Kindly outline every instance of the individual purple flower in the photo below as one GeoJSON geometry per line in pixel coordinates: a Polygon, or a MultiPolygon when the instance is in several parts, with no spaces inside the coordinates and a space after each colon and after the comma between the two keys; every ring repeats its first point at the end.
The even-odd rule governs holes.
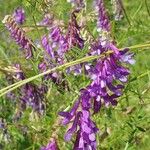
{"type": "Polygon", "coordinates": [[[58,146],[55,139],[51,139],[50,142],[45,146],[47,147],[43,147],[39,150],[59,150],[58,146]]]}
{"type": "Polygon", "coordinates": [[[13,14],[13,16],[15,20],[18,24],[23,24],[25,20],[25,12],[23,8],[19,7],[16,9],[15,10],[13,14]]]}
{"type": "Polygon", "coordinates": [[[32,58],[32,51],[34,48],[30,40],[26,37],[25,33],[18,25],[15,21],[13,17],[9,15],[5,16],[5,17],[2,22],[3,22],[9,31],[11,35],[11,36],[15,41],[21,48],[22,49],[24,49],[26,54],[26,59],[30,58],[31,56],[32,58]]]}

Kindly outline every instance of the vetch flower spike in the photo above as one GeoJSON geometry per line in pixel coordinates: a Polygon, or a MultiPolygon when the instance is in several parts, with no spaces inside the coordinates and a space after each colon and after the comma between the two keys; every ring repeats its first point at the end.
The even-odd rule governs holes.
{"type": "Polygon", "coordinates": [[[21,48],[21,49],[25,49],[26,50],[25,54],[26,52],[26,59],[30,58],[31,56],[32,58],[33,53],[32,55],[32,51],[34,48],[30,40],[28,40],[30,39],[26,37],[25,33],[19,26],[11,15],[9,15],[5,16],[5,17],[2,22],[3,22],[9,31],[11,35],[11,36],[15,41],[21,48]]]}
{"type": "Polygon", "coordinates": [[[80,95],[78,100],[75,103],[71,110],[67,112],[61,112],[58,114],[65,118],[61,121],[64,125],[73,123],[72,125],[67,131],[65,135],[65,140],[70,141],[73,135],[76,134],[76,140],[74,144],[74,150],[82,150],[86,149],[95,150],[97,149],[96,138],[96,134],[98,130],[95,124],[92,120],[91,117],[93,113],[98,113],[103,105],[107,107],[110,105],[117,106],[117,100],[122,94],[125,85],[124,85],[127,81],[130,71],[125,67],[124,63],[128,63],[132,64],[135,62],[132,58],[133,54],[128,53],[129,49],[125,49],[121,51],[117,48],[115,43],[112,39],[111,34],[111,28],[109,20],[105,9],[103,0],[96,0],[96,9],[98,12],[98,21],[97,25],[100,30],[100,35],[99,40],[91,44],[91,48],[90,55],[104,55],[104,57],[95,61],[95,65],[89,66],[88,73],[91,79],[91,83],[86,87],[80,91],[80,95]],[[105,54],[110,51],[112,52],[108,55],[105,54]]]}

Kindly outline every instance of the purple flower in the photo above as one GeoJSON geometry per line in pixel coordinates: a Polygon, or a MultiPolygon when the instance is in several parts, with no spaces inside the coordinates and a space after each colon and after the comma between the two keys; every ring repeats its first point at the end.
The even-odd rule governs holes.
{"type": "Polygon", "coordinates": [[[45,51],[46,51],[47,57],[45,54],[45,59],[50,60],[50,59],[54,62],[59,64],[63,64],[64,55],[67,49],[67,47],[65,39],[61,32],[60,28],[58,27],[53,27],[50,32],[48,36],[43,36],[42,41],[42,45],[45,51]]]}
{"type": "MultiPolygon", "coordinates": [[[[44,35],[41,42],[44,49],[45,50],[44,59],[39,65],[39,69],[42,71],[46,71],[46,69],[56,67],[57,65],[61,65],[65,63],[66,62],[65,55],[70,49],[76,47],[80,49],[83,49],[84,45],[84,41],[80,36],[80,28],[77,23],[76,18],[75,12],[72,12],[71,16],[71,20],[70,20],[68,29],[66,35],[62,34],[62,33],[59,27],[56,26],[52,28],[51,29],[48,35],[44,35]]],[[[82,66],[81,65],[77,65],[67,69],[66,73],[74,72],[75,76],[76,75],[81,73],[82,66]]],[[[53,73],[45,76],[48,77],[52,79],[54,81],[59,81],[59,78],[61,78],[61,75],[57,73],[53,73]]]]}
{"type": "Polygon", "coordinates": [[[19,27],[15,21],[12,16],[9,15],[5,16],[5,17],[2,22],[3,22],[9,31],[11,35],[11,36],[19,46],[23,49],[25,49],[26,57],[27,60],[29,58],[32,57],[32,51],[34,48],[31,43],[29,39],[26,36],[24,31],[19,27]]]}
{"type": "Polygon", "coordinates": [[[90,103],[90,96],[87,90],[82,90],[81,93],[79,100],[77,100],[72,108],[69,112],[61,112],[58,114],[64,117],[64,120],[61,122],[65,125],[71,122],[73,122],[71,127],[68,130],[65,135],[65,139],[66,141],[70,141],[74,133],[75,135],[76,133],[76,140],[74,144],[74,150],[83,149],[89,149],[96,150],[96,134],[98,130],[95,124],[91,119],[91,116],[90,109],[92,106],[90,103]],[[80,109],[81,107],[81,111],[80,109]]]}
{"type": "MultiPolygon", "coordinates": [[[[43,47],[45,51],[44,52],[44,57],[43,61],[39,64],[39,70],[43,72],[47,70],[48,69],[53,68],[59,65],[64,64],[64,55],[67,50],[66,40],[65,39],[61,32],[60,28],[58,27],[53,27],[50,31],[48,35],[44,35],[41,42],[43,47]]],[[[45,76],[45,79],[52,79],[53,82],[58,84],[62,82],[62,75],[56,72],[52,73],[51,73],[45,76]]]]}
{"type": "MultiPolygon", "coordinates": [[[[84,47],[84,41],[82,37],[81,36],[80,32],[80,28],[77,22],[76,15],[75,16],[75,12],[76,11],[72,12],[71,16],[71,20],[70,20],[67,32],[66,39],[67,44],[68,48],[68,51],[72,49],[73,48],[79,48],[77,49],[82,50],[84,47]]],[[[82,66],[83,66],[82,64],[78,64],[78,65],[73,66],[67,69],[67,73],[73,72],[75,76],[76,75],[81,74],[82,70],[82,66]]]]}
{"type": "Polygon", "coordinates": [[[22,104],[22,108],[23,110],[25,106],[25,109],[28,105],[29,106],[33,109],[34,112],[40,113],[38,114],[43,115],[45,111],[44,97],[44,93],[46,92],[42,91],[42,89],[37,86],[33,84],[26,84],[26,85],[22,87],[21,91],[21,95],[20,100],[22,104]]]}
{"type": "Polygon", "coordinates": [[[86,66],[88,74],[91,79],[91,83],[84,89],[81,89],[79,99],[75,103],[71,110],[67,112],[61,112],[58,114],[65,118],[61,121],[63,125],[70,124],[72,123],[72,126],[68,130],[65,135],[65,140],[70,141],[73,135],[76,134],[76,140],[74,146],[74,150],[82,150],[87,149],[96,150],[96,134],[98,130],[95,124],[91,119],[92,112],[94,113],[98,113],[103,104],[107,107],[110,105],[117,106],[117,100],[122,94],[125,85],[124,85],[127,81],[130,71],[126,68],[125,63],[134,64],[133,55],[134,54],[128,53],[129,49],[120,50],[116,47],[115,43],[111,38],[110,23],[106,14],[106,10],[105,9],[103,0],[96,0],[97,4],[96,8],[98,11],[98,28],[101,30],[99,40],[91,45],[91,50],[89,54],[92,55],[98,55],[102,54],[104,56],[101,58],[96,60],[93,65],[88,65],[86,66]]]}
{"type": "Polygon", "coordinates": [[[110,31],[111,27],[107,14],[104,4],[104,0],[96,0],[95,5],[96,10],[98,14],[97,26],[99,31],[110,31]]]}
{"type": "MultiPolygon", "coordinates": [[[[28,83],[24,85],[23,85],[20,90],[20,96],[19,94],[20,104],[20,111],[24,111],[27,107],[31,107],[32,108],[34,112],[36,112],[41,115],[43,115],[45,110],[44,98],[44,94],[45,94],[47,90],[45,86],[44,85],[40,86],[34,85],[36,84],[28,83]]],[[[17,80],[24,80],[26,78],[25,75],[21,69],[21,66],[18,64],[16,64],[15,67],[18,72],[16,70],[16,75],[15,73],[14,78],[17,80]]],[[[21,113],[19,112],[17,112],[17,116],[20,116],[21,113]]]]}
{"type": "Polygon", "coordinates": [[[15,21],[19,24],[23,24],[25,20],[25,12],[23,8],[20,7],[18,8],[14,11],[13,17],[14,15],[15,21]]]}
{"type": "Polygon", "coordinates": [[[59,150],[58,146],[55,139],[51,139],[50,142],[45,146],[47,147],[42,147],[41,150],[59,150]]]}

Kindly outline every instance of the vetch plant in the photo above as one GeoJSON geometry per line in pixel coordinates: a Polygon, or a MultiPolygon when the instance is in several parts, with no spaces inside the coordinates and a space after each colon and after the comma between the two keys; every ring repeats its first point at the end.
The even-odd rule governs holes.
{"type": "MultiPolygon", "coordinates": [[[[36,146],[42,150],[56,150],[61,149],[61,140],[58,135],[64,133],[64,131],[60,131],[61,126],[67,126],[67,132],[64,134],[65,146],[71,141],[73,150],[95,150],[99,149],[98,144],[98,133],[101,132],[93,116],[98,116],[101,109],[117,105],[125,90],[130,73],[129,65],[135,64],[134,55],[128,47],[122,49],[118,48],[117,43],[113,36],[111,21],[105,6],[104,0],[95,0],[90,7],[93,6],[92,15],[87,12],[89,6],[87,1],[81,0],[69,0],[70,6],[72,6],[70,12],[67,14],[68,20],[60,20],[56,23],[56,21],[60,16],[63,18],[62,14],[57,15],[51,11],[43,14],[43,20],[38,22],[34,22],[35,29],[42,35],[39,39],[38,47],[32,42],[37,40],[32,40],[26,36],[26,31],[23,30],[23,24],[26,20],[25,16],[25,12],[22,7],[18,7],[15,11],[13,15],[7,15],[2,22],[10,32],[11,38],[15,40],[16,44],[24,51],[25,49],[25,60],[29,66],[25,66],[30,69],[26,73],[22,68],[22,63],[14,62],[12,68],[16,71],[6,74],[6,82],[9,86],[0,90],[0,97],[6,94],[6,99],[11,99],[11,101],[17,99],[16,111],[10,121],[19,127],[23,117],[33,113],[38,114],[38,121],[30,120],[30,123],[26,122],[33,131],[36,136],[31,138],[30,140],[40,141],[36,146]],[[65,99],[72,98],[74,94],[78,94],[77,98],[75,98],[67,108],[63,109],[67,103],[61,99],[67,93],[71,94],[65,99]],[[71,87],[75,84],[70,81],[84,78],[85,78],[84,86],[78,85],[80,81],[76,83],[75,88],[80,87],[79,92],[77,92],[71,87]],[[57,108],[59,112],[54,111],[51,101],[55,99],[55,105],[61,102],[63,106],[61,108],[57,108]],[[64,92],[61,96],[59,90],[56,91],[57,87],[64,87],[64,83],[67,83],[68,89],[63,88],[64,92]],[[53,123],[52,118],[55,112],[60,118],[55,118],[55,122],[57,122],[56,128],[51,127],[53,123]],[[79,58],[77,61],[75,56],[68,57],[69,54],[76,52],[79,58]],[[39,75],[32,76],[34,68],[39,75]],[[35,80],[38,82],[36,83],[32,81],[42,76],[42,80],[35,80]],[[49,134],[49,140],[43,136],[48,134],[49,134]],[[94,21],[90,22],[88,18],[90,16],[94,21]],[[50,120],[49,124],[44,124],[46,120],[50,120]],[[33,57],[34,48],[38,50],[34,52],[35,57],[33,57]],[[84,54],[83,59],[79,56],[84,54]],[[84,21],[82,25],[78,22],[84,21]],[[59,21],[64,24],[58,24],[59,21]],[[29,74],[29,78],[27,78],[27,74],[29,74]],[[42,136],[38,138],[38,134],[42,136]],[[14,89],[18,92],[13,92],[14,89]],[[35,125],[32,124],[34,121],[35,125]]],[[[120,5],[120,1],[114,0],[113,4],[115,8],[115,20],[122,20],[122,8],[120,5]]],[[[0,121],[0,127],[3,131],[6,127],[2,118],[0,121]]],[[[2,69],[7,73],[7,68],[2,69]]],[[[26,132],[30,135],[30,130],[26,132]]]]}

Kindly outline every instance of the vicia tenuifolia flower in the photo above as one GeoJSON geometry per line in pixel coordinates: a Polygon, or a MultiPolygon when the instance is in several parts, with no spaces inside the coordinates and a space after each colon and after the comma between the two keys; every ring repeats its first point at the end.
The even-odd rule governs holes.
{"type": "Polygon", "coordinates": [[[72,108],[69,112],[61,112],[58,114],[64,117],[64,119],[62,122],[63,125],[72,124],[71,126],[68,130],[65,135],[65,139],[66,141],[70,141],[74,133],[75,135],[76,133],[76,140],[74,144],[74,150],[83,149],[87,149],[96,150],[96,135],[95,135],[98,130],[95,124],[91,119],[91,115],[90,110],[92,107],[91,99],[88,91],[86,89],[81,91],[81,95],[80,98],[76,101],[72,108]]]}
{"type": "Polygon", "coordinates": [[[66,38],[68,45],[68,49],[70,49],[74,47],[76,47],[80,49],[83,49],[84,45],[84,41],[81,37],[80,32],[80,28],[77,22],[76,13],[75,15],[76,11],[75,11],[71,13],[71,19],[70,19],[68,28],[66,38]]]}
{"type": "MultiPolygon", "coordinates": [[[[72,12],[70,22],[69,20],[69,25],[67,30],[67,34],[65,36],[62,32],[60,28],[56,26],[51,28],[51,29],[48,35],[44,35],[41,42],[43,47],[45,51],[44,60],[39,66],[39,69],[43,71],[46,71],[46,69],[55,67],[55,66],[63,64],[66,62],[65,55],[68,51],[75,47],[79,49],[80,50],[82,50],[84,46],[84,40],[81,38],[80,33],[80,28],[78,24],[77,23],[75,12],[72,12]]],[[[69,73],[72,71],[76,74],[80,74],[82,66],[81,65],[77,65],[67,69],[67,73],[69,73]]],[[[53,73],[49,75],[53,81],[57,80],[58,82],[61,77],[58,73],[53,73]]]]}
{"type": "MultiPolygon", "coordinates": [[[[43,115],[45,111],[44,95],[47,91],[47,88],[43,85],[36,85],[32,83],[28,83],[20,87],[20,89],[17,96],[15,98],[19,99],[18,103],[18,107],[19,107],[17,111],[15,117],[14,115],[14,120],[18,120],[21,116],[24,111],[27,107],[31,107],[34,113],[35,112],[39,114],[39,115],[43,115]]],[[[26,79],[26,77],[22,69],[21,68],[20,64],[15,64],[13,67],[13,68],[15,71],[12,75],[12,82],[15,83],[16,81],[20,81],[26,79]]],[[[10,74],[9,76],[11,76],[10,74]]]]}
{"type": "Polygon", "coordinates": [[[9,15],[5,16],[5,17],[2,22],[3,22],[9,31],[11,35],[11,36],[20,47],[25,50],[26,58],[27,59],[31,57],[32,57],[32,51],[34,48],[31,42],[27,36],[26,37],[25,33],[19,26],[11,15],[9,15]]]}
{"type": "MultiPolygon", "coordinates": [[[[64,64],[64,56],[67,49],[67,46],[65,38],[62,33],[60,28],[58,27],[53,27],[49,32],[49,34],[43,36],[41,41],[43,49],[44,49],[44,56],[43,60],[39,65],[39,70],[43,72],[47,70],[48,69],[53,68],[59,65],[64,64]]],[[[62,77],[60,73],[54,72],[55,73],[51,73],[45,76],[45,79],[52,79],[53,82],[58,84],[62,82],[62,77]]]]}
{"type": "Polygon", "coordinates": [[[96,0],[96,9],[98,13],[98,28],[100,32],[99,39],[95,43],[91,44],[91,48],[90,55],[98,55],[102,54],[104,56],[101,58],[96,60],[93,65],[89,66],[88,72],[91,79],[91,83],[86,87],[80,91],[80,95],[78,100],[74,104],[70,111],[65,111],[58,113],[64,118],[62,122],[63,125],[72,124],[69,128],[65,136],[65,141],[70,141],[73,135],[76,134],[76,140],[74,144],[74,150],[82,150],[86,149],[95,150],[97,149],[96,138],[96,134],[98,130],[95,124],[91,119],[92,113],[97,113],[103,105],[107,106],[112,105],[117,105],[117,99],[121,96],[130,71],[125,67],[124,63],[134,64],[134,60],[132,59],[133,53],[128,53],[129,49],[119,50],[116,46],[115,42],[111,39],[111,28],[109,20],[106,11],[103,0],[96,0]]]}
{"type": "Polygon", "coordinates": [[[18,24],[23,24],[25,20],[25,12],[23,8],[19,7],[16,9],[15,10],[13,14],[13,16],[15,20],[18,24]]]}

